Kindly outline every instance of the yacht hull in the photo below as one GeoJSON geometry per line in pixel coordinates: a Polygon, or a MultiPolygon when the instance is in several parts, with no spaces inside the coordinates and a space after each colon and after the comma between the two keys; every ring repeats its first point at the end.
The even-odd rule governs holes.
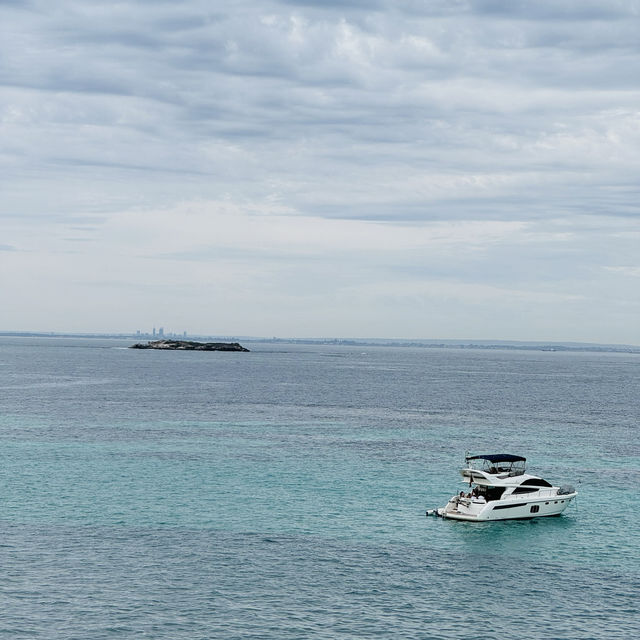
{"type": "Polygon", "coordinates": [[[554,516],[561,515],[578,493],[570,494],[521,499],[497,500],[486,503],[475,502],[468,499],[453,497],[444,508],[437,509],[437,515],[445,518],[470,521],[490,521],[554,516]]]}

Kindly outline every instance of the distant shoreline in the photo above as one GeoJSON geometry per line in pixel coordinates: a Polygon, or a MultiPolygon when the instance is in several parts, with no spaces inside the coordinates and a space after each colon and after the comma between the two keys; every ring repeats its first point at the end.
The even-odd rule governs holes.
{"type": "MultiPolygon", "coordinates": [[[[607,344],[567,342],[505,341],[493,340],[449,340],[417,339],[411,340],[393,339],[287,338],[270,338],[251,336],[201,336],[189,336],[190,340],[174,337],[164,339],[187,342],[224,342],[235,343],[240,340],[245,343],[319,345],[369,347],[397,347],[459,349],[500,350],[574,352],[621,353],[640,354],[640,346],[620,344],[607,344]]],[[[0,331],[0,337],[68,338],[89,339],[151,340],[159,338],[148,334],[116,333],[75,333],[41,332],[0,331]]]]}

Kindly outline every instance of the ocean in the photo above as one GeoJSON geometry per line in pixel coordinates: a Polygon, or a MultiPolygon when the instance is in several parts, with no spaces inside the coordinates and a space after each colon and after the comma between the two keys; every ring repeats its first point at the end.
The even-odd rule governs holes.
{"type": "Polygon", "coordinates": [[[1,637],[92,640],[117,638],[188,639],[282,639],[449,638],[606,639],[635,637],[640,626],[640,513],[632,504],[640,483],[640,354],[246,343],[251,353],[137,351],[125,348],[134,341],[92,339],[4,337],[0,339],[0,563],[0,633],[1,637]],[[486,523],[457,522],[425,517],[426,510],[441,506],[462,487],[458,471],[466,453],[510,453],[527,456],[529,470],[557,484],[574,484],[580,494],[562,517],[486,523]]]}

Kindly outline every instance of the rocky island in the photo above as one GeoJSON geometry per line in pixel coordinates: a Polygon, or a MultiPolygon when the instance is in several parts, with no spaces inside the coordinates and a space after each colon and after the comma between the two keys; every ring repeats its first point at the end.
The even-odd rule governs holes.
{"type": "Polygon", "coordinates": [[[163,340],[150,341],[146,344],[142,343],[133,344],[130,348],[137,349],[185,350],[212,351],[226,351],[249,352],[249,350],[236,342],[232,343],[218,343],[214,342],[206,343],[193,341],[175,340],[161,339],[163,340]]]}

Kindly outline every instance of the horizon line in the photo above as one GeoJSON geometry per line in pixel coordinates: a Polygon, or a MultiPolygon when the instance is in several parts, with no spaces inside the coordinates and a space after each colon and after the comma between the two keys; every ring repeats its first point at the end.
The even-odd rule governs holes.
{"type": "Polygon", "coordinates": [[[1,330],[0,337],[65,337],[119,339],[152,338],[210,338],[264,342],[342,344],[394,345],[401,346],[419,345],[432,346],[498,346],[565,347],[599,349],[640,350],[640,344],[587,342],[573,340],[490,339],[486,338],[403,338],[397,337],[389,338],[375,337],[333,337],[258,336],[231,334],[182,333],[168,332],[162,335],[149,333],[117,331],[110,332],[100,331],[29,331],[1,330]]]}

